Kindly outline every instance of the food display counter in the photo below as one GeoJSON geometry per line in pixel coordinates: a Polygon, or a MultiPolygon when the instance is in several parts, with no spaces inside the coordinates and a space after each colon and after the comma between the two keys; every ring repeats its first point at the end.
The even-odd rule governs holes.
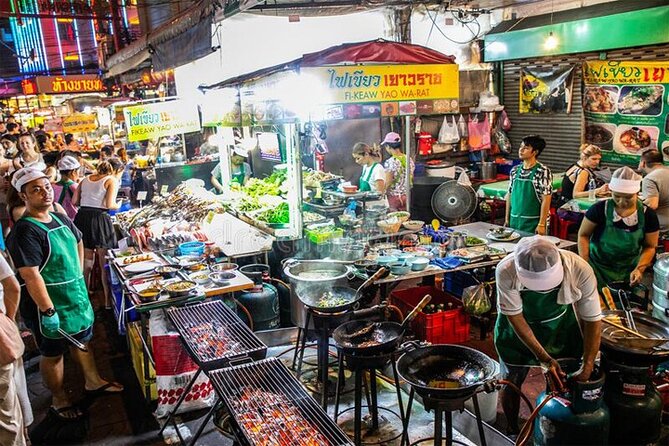
{"type": "Polygon", "coordinates": [[[183,182],[190,179],[198,179],[203,181],[205,189],[211,189],[213,186],[211,182],[211,172],[218,163],[218,160],[210,159],[194,160],[186,162],[179,162],[163,163],[159,164],[154,167],[157,189],[159,192],[163,190],[172,191],[183,182]]]}

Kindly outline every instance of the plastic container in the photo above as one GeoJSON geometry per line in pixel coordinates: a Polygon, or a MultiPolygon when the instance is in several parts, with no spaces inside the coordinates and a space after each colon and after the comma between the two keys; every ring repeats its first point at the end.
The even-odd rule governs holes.
{"type": "MultiPolygon", "coordinates": [[[[481,416],[484,422],[491,424],[495,424],[497,417],[497,411],[499,391],[497,390],[489,393],[485,392],[480,393],[477,395],[481,416]]],[[[465,408],[471,412],[472,414],[475,413],[473,399],[469,398],[465,403],[465,408]]],[[[498,362],[493,360],[496,365],[498,371],[500,367],[498,362]]],[[[493,377],[498,379],[499,375],[498,374],[493,377]]]]}
{"type": "Polygon", "coordinates": [[[319,244],[323,244],[332,238],[343,237],[344,233],[343,229],[337,228],[332,231],[327,232],[315,231],[311,231],[305,228],[305,233],[307,237],[312,243],[319,244]]]}
{"type": "Polygon", "coordinates": [[[192,242],[188,242],[180,244],[179,247],[180,254],[183,256],[189,255],[196,256],[201,256],[204,254],[205,242],[193,241],[192,242]]]}
{"type": "Polygon", "coordinates": [[[445,274],[443,284],[443,290],[447,292],[456,297],[461,297],[463,293],[464,288],[474,285],[478,283],[474,277],[471,274],[463,272],[455,272],[453,273],[445,274]]]}
{"type": "Polygon", "coordinates": [[[469,339],[470,322],[469,317],[464,311],[461,301],[443,291],[431,286],[425,286],[390,292],[390,303],[396,306],[406,315],[413,309],[426,294],[430,294],[432,298],[430,304],[443,304],[447,306],[452,303],[452,308],[438,313],[431,314],[419,313],[411,324],[412,330],[419,339],[436,344],[447,343],[463,343],[469,339]]]}

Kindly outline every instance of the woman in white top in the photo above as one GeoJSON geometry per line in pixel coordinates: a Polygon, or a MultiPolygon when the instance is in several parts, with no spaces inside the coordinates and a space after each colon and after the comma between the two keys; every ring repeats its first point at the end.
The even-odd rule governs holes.
{"type": "Polygon", "coordinates": [[[121,206],[116,200],[118,189],[118,182],[111,164],[107,161],[101,161],[97,166],[95,173],[83,179],[76,190],[72,199],[74,205],[80,207],[73,222],[82,233],[82,240],[85,252],[84,271],[84,277],[90,282],[90,275],[96,257],[102,273],[102,281],[106,304],[109,298],[109,293],[105,270],[105,263],[106,251],[116,247],[117,242],[112,222],[107,210],[116,210],[121,206]]]}
{"type": "Polygon", "coordinates": [[[18,170],[24,167],[33,167],[41,170],[45,170],[47,166],[44,162],[42,156],[38,150],[36,145],[36,141],[33,135],[28,133],[25,133],[19,136],[18,143],[19,153],[13,160],[10,169],[10,173],[16,170],[18,170]]]}
{"type": "Polygon", "coordinates": [[[385,170],[381,164],[376,161],[380,155],[380,149],[361,142],[355,144],[352,150],[352,155],[355,162],[363,167],[361,176],[359,182],[359,190],[362,192],[368,191],[375,192],[382,195],[385,193],[386,186],[385,182],[386,176],[385,170]]]}

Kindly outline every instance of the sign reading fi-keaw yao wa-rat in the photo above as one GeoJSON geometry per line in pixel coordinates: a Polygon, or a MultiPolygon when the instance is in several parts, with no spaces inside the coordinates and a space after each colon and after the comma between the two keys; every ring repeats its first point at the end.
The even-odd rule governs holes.
{"type": "Polygon", "coordinates": [[[196,105],[182,100],[175,100],[167,102],[138,105],[123,108],[123,112],[129,141],[140,141],[178,134],[199,131],[201,127],[196,105]]]}

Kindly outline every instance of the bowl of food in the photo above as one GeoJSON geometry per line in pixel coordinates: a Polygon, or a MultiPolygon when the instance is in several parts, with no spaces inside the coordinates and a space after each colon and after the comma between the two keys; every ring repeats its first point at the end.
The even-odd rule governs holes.
{"type": "Polygon", "coordinates": [[[587,143],[595,145],[599,147],[603,150],[613,150],[613,139],[614,135],[610,130],[600,125],[587,125],[585,131],[585,140],[587,143]]]}
{"type": "Polygon", "coordinates": [[[394,262],[387,265],[390,269],[391,274],[396,275],[403,275],[408,273],[411,271],[411,267],[408,265],[403,261],[399,262],[394,262]]]}
{"type": "Polygon", "coordinates": [[[378,264],[373,264],[373,265],[366,266],[365,271],[369,277],[370,277],[376,273],[376,272],[382,268],[384,268],[385,272],[378,279],[382,279],[386,277],[390,274],[390,270],[388,268],[378,264]]]}
{"type": "Polygon", "coordinates": [[[181,268],[181,266],[176,264],[172,264],[168,265],[162,265],[155,268],[154,272],[161,275],[165,279],[167,279],[175,277],[177,273],[181,268]]]}
{"type": "Polygon", "coordinates": [[[147,302],[156,300],[159,295],[161,292],[160,288],[154,287],[149,287],[137,293],[141,300],[147,302]]]}
{"type": "Polygon", "coordinates": [[[189,275],[189,279],[199,285],[203,285],[208,284],[211,280],[208,273],[204,272],[197,272],[189,275]]]}
{"type": "Polygon", "coordinates": [[[425,269],[429,263],[430,260],[426,257],[415,257],[407,261],[408,265],[409,265],[412,271],[421,271],[425,269]]]}
{"type": "Polygon", "coordinates": [[[327,194],[329,195],[323,195],[322,200],[326,206],[334,206],[338,205],[342,203],[342,199],[338,197],[331,195],[327,194]]]}
{"type": "Polygon", "coordinates": [[[389,220],[381,220],[377,222],[377,225],[384,233],[389,234],[395,233],[399,231],[402,222],[396,219],[389,220]]]}
{"type": "Polygon", "coordinates": [[[406,211],[395,211],[397,212],[392,212],[388,214],[387,213],[387,218],[390,219],[396,219],[400,221],[400,223],[403,223],[409,220],[410,216],[410,213],[406,211]]]}
{"type": "Polygon", "coordinates": [[[214,272],[232,271],[237,270],[239,266],[235,263],[226,262],[222,263],[219,263],[215,264],[210,267],[211,271],[214,272]]]}
{"type": "Polygon", "coordinates": [[[378,265],[385,266],[391,263],[397,262],[398,260],[399,259],[395,256],[387,255],[377,256],[376,262],[378,265]]]}
{"type": "Polygon", "coordinates": [[[172,297],[179,297],[188,295],[191,292],[198,286],[194,281],[188,280],[184,280],[167,284],[163,287],[168,293],[172,297]]]}
{"type": "Polygon", "coordinates": [[[406,229],[414,231],[422,228],[424,224],[424,222],[420,220],[408,220],[402,223],[402,224],[406,229]]]}
{"type": "Polygon", "coordinates": [[[377,265],[377,264],[376,260],[362,259],[358,260],[356,260],[353,264],[356,269],[363,272],[365,271],[367,267],[369,267],[373,265],[377,265]]]}
{"type": "Polygon", "coordinates": [[[352,185],[343,185],[342,188],[343,192],[346,193],[356,193],[358,190],[358,186],[352,185]]]}
{"type": "Polygon", "coordinates": [[[235,273],[228,271],[223,271],[221,272],[213,272],[209,274],[210,280],[219,286],[224,286],[228,285],[230,281],[236,277],[235,273]]]}

